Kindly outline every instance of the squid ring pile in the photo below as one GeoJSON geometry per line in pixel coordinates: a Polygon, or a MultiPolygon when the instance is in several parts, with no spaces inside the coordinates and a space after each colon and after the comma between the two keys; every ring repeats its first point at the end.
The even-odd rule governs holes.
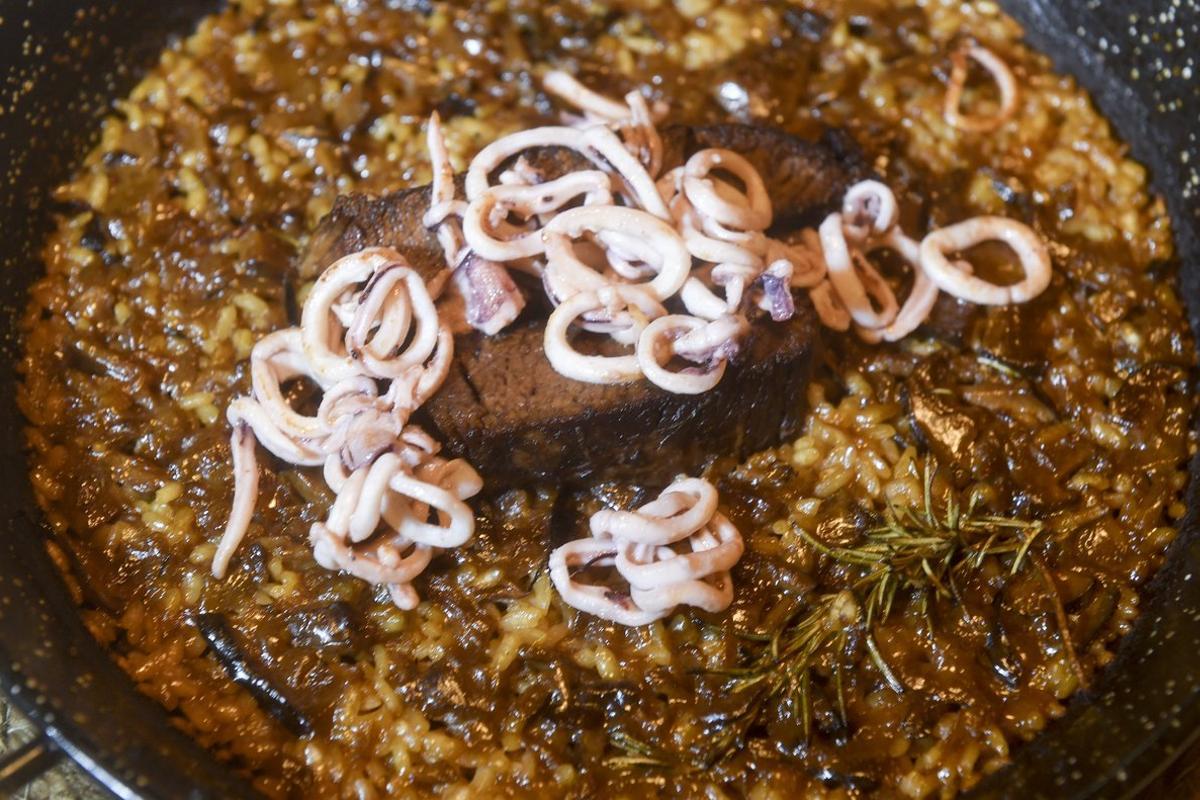
{"type": "Polygon", "coordinates": [[[550,576],[563,600],[576,609],[626,626],[643,625],[665,617],[680,605],[694,606],[713,613],[725,610],[732,601],[733,587],[729,571],[740,558],[745,545],[735,526],[717,510],[717,491],[710,482],[695,478],[681,478],[670,485],[653,501],[634,511],[600,510],[590,518],[591,536],[562,545],[550,555],[550,576]],[[627,594],[605,585],[584,583],[579,574],[591,567],[613,567],[628,584],[627,594]]]}
{"type": "Polygon", "coordinates": [[[1015,220],[991,216],[974,218],[931,232],[919,243],[904,233],[898,222],[898,203],[891,189],[876,181],[864,181],[847,190],[841,211],[829,215],[819,228],[820,247],[827,278],[811,292],[814,307],[825,325],[840,331],[853,327],[865,342],[896,341],[912,333],[931,314],[940,291],[966,301],[988,306],[1026,302],[1038,296],[1049,286],[1053,268],[1047,247],[1031,228],[1015,220]],[[993,284],[975,275],[970,263],[960,260],[951,261],[951,256],[989,241],[1001,242],[1015,253],[1024,273],[1022,280],[1010,285],[993,284]],[[884,249],[893,250],[913,273],[912,287],[903,303],[899,302],[890,284],[869,260],[870,253],[884,249]]]}
{"type": "Polygon", "coordinates": [[[464,501],[479,492],[483,482],[466,461],[440,458],[438,443],[407,420],[444,382],[453,356],[453,340],[439,316],[424,282],[395,250],[374,248],[347,256],[331,266],[317,280],[306,301],[300,327],[274,332],[258,342],[251,353],[252,395],[233,400],[226,415],[231,425],[235,491],[230,517],[212,563],[213,576],[222,578],[251,521],[258,491],[255,439],[281,460],[300,466],[322,466],[325,480],[336,497],[325,521],[311,526],[310,537],[316,562],[327,569],[343,570],[371,583],[386,585],[394,603],[410,610],[419,602],[410,582],[426,567],[436,550],[463,545],[474,533],[474,514],[464,501]],[[282,390],[283,382],[298,377],[310,379],[322,390],[322,400],[314,417],[293,410],[282,390]]]}

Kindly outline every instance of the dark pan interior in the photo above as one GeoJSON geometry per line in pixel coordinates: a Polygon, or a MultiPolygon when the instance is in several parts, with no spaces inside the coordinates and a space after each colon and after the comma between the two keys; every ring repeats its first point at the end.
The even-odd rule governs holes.
{"type": "MultiPolygon", "coordinates": [[[[37,253],[49,225],[48,189],[63,179],[97,133],[96,118],[128,88],[169,37],[187,32],[199,16],[217,6],[216,0],[125,0],[95,5],[58,0],[39,0],[0,12],[0,229],[6,233],[0,261],[0,459],[5,471],[0,494],[0,681],[16,704],[44,728],[51,739],[122,798],[229,798],[254,796],[251,790],[188,738],[171,727],[163,710],[140,694],[86,632],[42,545],[44,530],[27,481],[14,388],[18,341],[14,330],[28,284],[40,268],[37,253]]],[[[1200,481],[1200,461],[1192,462],[1187,515],[1169,563],[1154,581],[1136,629],[1122,644],[1118,658],[1090,693],[1073,700],[1069,714],[1033,743],[1018,750],[1014,765],[986,780],[972,796],[1028,798],[1118,797],[1131,795],[1168,765],[1174,754],[1200,736],[1200,481]]],[[[1141,160],[1152,168],[1156,189],[1168,198],[1183,263],[1183,288],[1194,330],[1200,321],[1200,70],[1192,55],[1200,43],[1200,9],[1194,0],[1008,0],[1001,4],[1026,24],[1029,40],[1089,88],[1141,160]]]]}

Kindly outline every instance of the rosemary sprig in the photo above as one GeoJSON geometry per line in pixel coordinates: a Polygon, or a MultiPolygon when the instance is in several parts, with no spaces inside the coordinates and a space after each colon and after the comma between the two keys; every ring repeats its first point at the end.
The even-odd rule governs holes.
{"type": "Polygon", "coordinates": [[[853,547],[833,547],[826,545],[798,526],[794,530],[801,538],[821,553],[842,563],[865,567],[866,571],[852,586],[864,599],[866,628],[890,616],[898,592],[904,590],[917,593],[922,612],[927,615],[933,598],[958,597],[957,585],[963,572],[980,568],[988,557],[1011,556],[1009,575],[1018,573],[1026,562],[1030,547],[1043,530],[1043,522],[977,514],[977,503],[973,496],[964,510],[953,493],[946,498],[944,509],[939,513],[933,495],[934,468],[927,460],[923,483],[923,503],[921,508],[889,506],[880,525],[867,532],[863,543],[853,547]]]}
{"type": "MultiPolygon", "coordinates": [[[[833,681],[840,718],[846,722],[842,651],[854,626],[860,626],[868,656],[890,688],[899,694],[906,689],[886,661],[874,639],[873,629],[891,615],[901,591],[916,599],[928,621],[933,599],[959,596],[957,587],[966,572],[980,569],[988,558],[1008,558],[1010,575],[1018,573],[1028,561],[1031,546],[1044,529],[1041,522],[978,513],[974,498],[964,508],[952,493],[939,506],[934,497],[933,484],[936,467],[927,460],[924,475],[921,507],[888,507],[880,525],[868,531],[860,544],[842,547],[826,545],[798,527],[794,531],[819,552],[839,562],[863,568],[848,590],[821,596],[772,633],[745,633],[742,638],[761,645],[745,666],[720,672],[730,678],[727,688],[734,693],[758,690],[756,699],[740,729],[745,732],[766,710],[784,702],[801,721],[806,738],[811,735],[812,707],[812,668],[823,654],[833,652],[833,681]]],[[[730,737],[727,747],[735,747],[740,737],[730,737]]]]}
{"type": "MultiPolygon", "coordinates": [[[[769,643],[747,666],[721,672],[731,678],[727,688],[736,694],[757,688],[760,692],[751,715],[755,720],[770,701],[781,701],[789,706],[794,716],[802,720],[806,737],[810,734],[812,712],[810,700],[811,668],[828,645],[838,642],[843,650],[849,626],[857,623],[860,613],[858,603],[850,591],[822,596],[811,606],[778,629],[771,637],[769,643]]],[[[844,696],[841,665],[839,660],[835,669],[835,683],[838,689],[839,709],[844,717],[844,696]]]]}

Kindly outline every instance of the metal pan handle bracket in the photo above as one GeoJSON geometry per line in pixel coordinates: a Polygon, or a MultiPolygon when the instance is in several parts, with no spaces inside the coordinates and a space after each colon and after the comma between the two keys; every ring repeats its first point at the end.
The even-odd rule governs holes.
{"type": "Polygon", "coordinates": [[[0,756],[0,797],[14,797],[19,789],[25,786],[55,766],[62,757],[62,752],[44,734],[40,734],[32,740],[0,756]]]}

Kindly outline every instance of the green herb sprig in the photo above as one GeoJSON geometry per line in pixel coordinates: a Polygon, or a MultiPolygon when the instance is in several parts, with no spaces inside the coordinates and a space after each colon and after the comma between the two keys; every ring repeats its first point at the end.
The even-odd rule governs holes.
{"type": "MultiPolygon", "coordinates": [[[[812,707],[812,669],[823,655],[832,652],[832,675],[840,718],[846,722],[843,653],[851,630],[860,628],[869,658],[890,688],[899,694],[906,690],[874,641],[873,628],[889,619],[901,592],[915,598],[931,627],[931,606],[935,598],[960,598],[958,586],[967,572],[980,569],[989,558],[1008,558],[1008,573],[1017,574],[1030,559],[1030,548],[1045,529],[1042,522],[979,513],[974,497],[964,507],[952,493],[938,507],[932,486],[937,467],[927,460],[923,477],[923,494],[921,507],[889,506],[880,524],[866,532],[862,542],[853,546],[827,546],[796,525],[792,529],[814,549],[833,560],[863,569],[847,590],[820,596],[773,632],[743,634],[744,640],[761,644],[743,666],[719,672],[729,677],[728,689],[736,693],[758,691],[748,718],[738,726],[744,733],[769,709],[785,703],[802,721],[806,738],[811,735],[812,707]]],[[[731,749],[739,744],[740,735],[727,744],[731,749]]]]}
{"type": "Polygon", "coordinates": [[[973,496],[964,509],[953,494],[948,495],[941,514],[936,508],[933,496],[933,481],[936,468],[927,461],[924,471],[922,508],[889,505],[881,525],[868,531],[863,542],[855,547],[833,547],[826,545],[798,526],[793,531],[819,552],[841,563],[862,566],[867,570],[854,584],[854,591],[864,598],[865,627],[885,621],[892,611],[897,593],[903,591],[916,592],[923,616],[928,617],[932,600],[937,597],[960,599],[958,588],[963,573],[980,569],[988,557],[1012,556],[1008,574],[1016,575],[1025,566],[1031,545],[1043,531],[1043,522],[977,513],[977,500],[973,496]]]}

